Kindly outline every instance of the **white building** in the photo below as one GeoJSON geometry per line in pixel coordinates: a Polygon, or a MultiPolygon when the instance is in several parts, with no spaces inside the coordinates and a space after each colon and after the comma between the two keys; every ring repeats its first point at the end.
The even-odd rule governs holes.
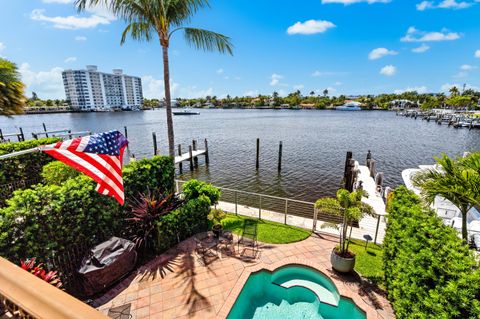
{"type": "Polygon", "coordinates": [[[86,111],[120,109],[141,109],[143,102],[143,95],[141,79],[138,77],[124,75],[121,69],[117,69],[113,70],[113,74],[105,73],[97,71],[97,66],[90,65],[84,70],[66,70],[62,72],[63,81],[67,100],[70,101],[71,107],[75,110],[86,111]]]}

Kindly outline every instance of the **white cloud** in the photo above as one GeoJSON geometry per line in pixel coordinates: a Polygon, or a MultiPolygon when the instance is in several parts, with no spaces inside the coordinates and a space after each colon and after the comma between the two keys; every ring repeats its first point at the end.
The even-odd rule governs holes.
{"type": "Polygon", "coordinates": [[[293,88],[295,90],[301,90],[305,87],[304,86],[303,84],[296,84],[298,85],[294,85],[293,88]]]}
{"type": "Polygon", "coordinates": [[[390,0],[322,0],[322,4],[328,4],[335,3],[347,5],[358,3],[362,3],[362,2],[370,4],[379,3],[388,3],[392,1],[390,0]]]}
{"type": "MultiPolygon", "coordinates": [[[[471,2],[461,1],[457,2],[457,0],[444,0],[437,3],[439,4],[437,4],[433,1],[423,1],[417,4],[416,6],[417,10],[422,11],[426,10],[427,9],[454,9],[458,10],[459,9],[463,9],[471,7],[475,3],[471,2]]],[[[475,2],[479,2],[478,0],[475,2]]]]}
{"type": "Polygon", "coordinates": [[[412,49],[411,51],[415,53],[423,53],[429,50],[430,48],[431,47],[425,44],[423,44],[420,46],[412,49]]]}
{"type": "Polygon", "coordinates": [[[380,59],[381,58],[388,55],[396,55],[399,53],[393,50],[389,50],[386,48],[375,48],[377,49],[373,49],[369,54],[369,59],[372,60],[380,59]]]}
{"type": "Polygon", "coordinates": [[[3,52],[6,48],[6,45],[4,43],[0,42],[0,57],[2,57],[2,50],[3,52]]]}
{"type": "Polygon", "coordinates": [[[395,75],[397,70],[395,66],[391,65],[386,65],[380,70],[380,74],[387,76],[391,76],[395,75]]]}
{"type": "Polygon", "coordinates": [[[244,92],[243,96],[250,97],[255,97],[259,95],[259,92],[256,90],[251,90],[244,92]]]}
{"type": "Polygon", "coordinates": [[[480,50],[476,50],[475,54],[473,55],[477,58],[480,58],[480,50]]]}
{"type": "Polygon", "coordinates": [[[87,41],[87,37],[83,36],[77,36],[73,39],[75,39],[75,41],[79,42],[83,42],[87,41]]]}
{"type": "Polygon", "coordinates": [[[115,19],[107,10],[102,7],[97,7],[86,10],[91,13],[93,13],[89,16],[84,17],[78,16],[45,16],[45,9],[35,9],[31,12],[30,17],[32,20],[50,23],[52,24],[54,28],[63,29],[75,30],[76,29],[83,29],[94,28],[100,25],[108,25],[115,19]]]}
{"type": "Polygon", "coordinates": [[[407,92],[411,92],[415,91],[420,94],[427,93],[427,87],[425,86],[418,86],[414,87],[408,87],[404,89],[398,89],[393,92],[396,94],[401,94],[407,92]]]}
{"type": "Polygon", "coordinates": [[[343,85],[343,83],[339,81],[338,81],[334,83],[335,86],[339,86],[343,85]]]}
{"type": "Polygon", "coordinates": [[[459,72],[452,77],[454,78],[464,78],[468,77],[468,73],[464,71],[461,71],[459,72]]]}
{"type": "Polygon", "coordinates": [[[65,63],[69,63],[77,61],[77,57],[69,57],[64,60],[65,63]]]}
{"type": "Polygon", "coordinates": [[[218,73],[219,75],[224,73],[224,69],[222,68],[221,68],[216,71],[217,75],[218,73]]]}
{"type": "Polygon", "coordinates": [[[460,69],[464,71],[469,71],[475,69],[476,67],[471,65],[465,64],[461,66],[460,69]]]}
{"type": "Polygon", "coordinates": [[[409,27],[405,36],[401,38],[401,42],[421,42],[444,41],[450,41],[459,39],[462,36],[458,33],[454,32],[447,31],[449,30],[444,29],[439,32],[429,32],[417,30],[415,27],[409,27]]]}
{"type": "Polygon", "coordinates": [[[323,71],[315,70],[311,75],[312,77],[316,77],[333,76],[338,76],[345,75],[348,73],[346,72],[339,72],[323,71]]]}
{"type": "MultiPolygon", "coordinates": [[[[447,83],[447,84],[442,85],[440,89],[443,92],[448,93],[451,88],[455,86],[456,87],[460,90],[464,89],[463,88],[463,84],[455,83],[449,84],[451,83],[447,83]]],[[[479,88],[475,86],[472,86],[467,84],[465,87],[465,89],[468,89],[479,90],[479,88]]]]}
{"type": "MultiPolygon", "coordinates": [[[[195,86],[183,86],[171,79],[170,87],[171,85],[171,94],[173,98],[181,97],[182,98],[203,98],[209,95],[211,96],[214,95],[213,88],[201,89],[195,86]]],[[[150,75],[142,76],[142,85],[144,97],[149,99],[154,98],[163,99],[165,95],[164,94],[164,83],[163,79],[157,79],[150,75]]]]}
{"type": "Polygon", "coordinates": [[[62,73],[63,69],[59,67],[55,67],[47,71],[39,71],[37,72],[33,71],[28,63],[22,63],[19,68],[19,71],[22,77],[22,81],[25,83],[28,92],[27,95],[30,95],[32,91],[36,92],[40,98],[45,99],[53,99],[64,98],[65,96],[62,77],[62,73]]]}
{"type": "Polygon", "coordinates": [[[297,22],[286,30],[289,35],[300,34],[308,35],[326,32],[328,29],[336,27],[332,22],[324,20],[308,20],[304,22],[297,22]]]}
{"type": "Polygon", "coordinates": [[[271,75],[270,79],[270,85],[272,86],[285,85],[281,83],[280,84],[280,79],[281,81],[284,77],[281,75],[275,73],[271,75]]]}

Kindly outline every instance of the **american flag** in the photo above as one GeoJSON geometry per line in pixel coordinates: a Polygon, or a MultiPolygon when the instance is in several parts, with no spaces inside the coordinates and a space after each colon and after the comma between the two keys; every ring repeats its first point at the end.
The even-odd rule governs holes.
{"type": "Polygon", "coordinates": [[[128,144],[128,140],[118,131],[111,131],[88,136],[80,137],[50,145],[43,146],[41,150],[60,161],[82,172],[97,182],[96,190],[101,194],[113,197],[122,205],[124,204],[124,191],[122,175],[122,162],[124,150],[128,144]]]}

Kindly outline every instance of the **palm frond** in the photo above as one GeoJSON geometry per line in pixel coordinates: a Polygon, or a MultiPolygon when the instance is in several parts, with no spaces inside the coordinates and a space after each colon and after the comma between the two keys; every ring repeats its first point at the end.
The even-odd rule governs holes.
{"type": "Polygon", "coordinates": [[[221,53],[228,53],[233,56],[233,46],[230,41],[230,38],[224,35],[211,31],[201,29],[191,28],[184,28],[186,41],[192,46],[198,49],[201,49],[205,51],[217,51],[221,53]]]}
{"type": "Polygon", "coordinates": [[[153,28],[148,23],[142,22],[132,22],[126,27],[122,33],[121,42],[121,44],[124,44],[129,34],[132,39],[139,41],[147,41],[147,42],[151,40],[153,35],[152,32],[153,32],[153,28]]]}

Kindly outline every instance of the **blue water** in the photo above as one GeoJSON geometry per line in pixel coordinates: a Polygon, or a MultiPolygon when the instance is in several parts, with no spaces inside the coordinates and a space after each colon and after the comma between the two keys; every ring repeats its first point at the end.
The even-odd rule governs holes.
{"type": "MultiPolygon", "coordinates": [[[[245,319],[249,318],[258,319],[338,319],[342,318],[357,319],[366,319],[365,313],[356,306],[351,300],[341,297],[334,283],[328,278],[319,272],[303,266],[292,265],[283,267],[272,273],[264,270],[250,275],[228,316],[228,319],[245,319]],[[302,280],[308,280],[325,288],[326,294],[332,294],[338,301],[338,306],[331,305],[320,301],[316,294],[308,288],[297,286],[287,288],[281,287],[282,283],[295,279],[302,280]]],[[[321,300],[325,296],[320,295],[321,300]]]]}

